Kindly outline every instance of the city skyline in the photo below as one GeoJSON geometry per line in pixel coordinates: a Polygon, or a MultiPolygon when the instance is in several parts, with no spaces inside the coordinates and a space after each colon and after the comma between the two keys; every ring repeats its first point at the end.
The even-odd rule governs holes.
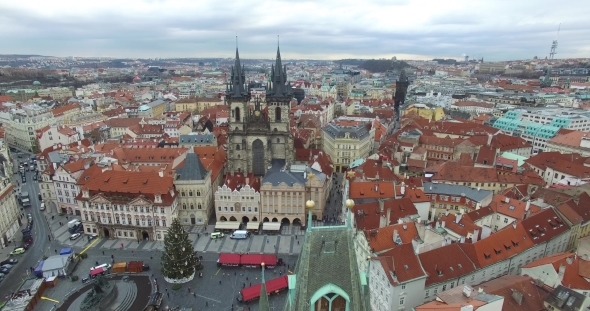
{"type": "Polygon", "coordinates": [[[583,20],[590,10],[581,0],[576,0],[566,6],[558,6],[548,1],[520,1],[516,2],[485,0],[475,3],[465,0],[455,1],[452,6],[445,3],[423,0],[373,0],[360,3],[349,1],[324,1],[316,3],[310,1],[288,2],[282,0],[265,2],[243,1],[221,6],[215,1],[166,1],[138,0],[119,2],[109,0],[96,3],[75,3],[68,1],[58,1],[49,6],[44,2],[33,0],[14,2],[0,0],[0,36],[9,42],[0,52],[4,54],[36,54],[52,56],[147,58],[198,57],[232,58],[235,45],[235,34],[239,36],[240,55],[244,58],[273,59],[279,34],[284,59],[390,58],[395,56],[399,59],[462,58],[466,55],[491,61],[516,59],[545,58],[549,53],[552,40],[559,40],[556,58],[577,58],[590,56],[590,25],[583,20]],[[572,16],[571,7],[576,7],[576,14],[572,16]],[[557,29],[561,22],[561,30],[558,38],[557,29]]]}

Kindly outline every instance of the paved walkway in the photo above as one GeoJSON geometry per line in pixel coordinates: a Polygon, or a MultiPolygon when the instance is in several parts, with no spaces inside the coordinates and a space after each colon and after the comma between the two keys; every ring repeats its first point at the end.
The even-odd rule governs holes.
{"type": "MultiPolygon", "coordinates": [[[[204,226],[199,226],[195,225],[187,228],[190,237],[197,252],[212,252],[219,253],[223,252],[236,253],[242,252],[261,253],[288,254],[298,254],[301,249],[301,243],[305,232],[298,226],[282,226],[280,235],[253,235],[249,238],[244,240],[233,240],[227,235],[222,239],[210,239],[209,233],[214,231],[214,225],[204,226]]],[[[67,222],[75,217],[71,215],[65,216],[51,215],[47,215],[48,222],[50,226],[53,237],[61,244],[79,248],[84,248],[89,244],[88,237],[84,235],[75,240],[70,240],[70,234],[67,227],[67,222]]],[[[107,250],[121,249],[136,250],[164,250],[164,243],[161,241],[143,241],[139,242],[129,239],[102,239],[91,247],[107,250]]],[[[318,220],[313,223],[319,225],[324,224],[318,220]]]]}

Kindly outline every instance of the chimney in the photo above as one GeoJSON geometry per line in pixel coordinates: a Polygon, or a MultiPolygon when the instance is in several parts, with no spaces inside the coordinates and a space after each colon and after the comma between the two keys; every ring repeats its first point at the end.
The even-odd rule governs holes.
{"type": "Polygon", "coordinates": [[[460,240],[460,243],[465,243],[465,238],[463,235],[460,240]]]}
{"type": "Polygon", "coordinates": [[[378,186],[380,185],[376,184],[375,185],[375,189],[374,187],[376,193],[377,191],[378,193],[378,186]]]}
{"type": "Polygon", "coordinates": [[[444,228],[445,228],[446,224],[446,221],[443,220],[441,223],[441,227],[444,228]]]}
{"type": "Polygon", "coordinates": [[[512,293],[511,295],[512,297],[518,305],[522,305],[523,299],[523,294],[516,290],[512,289],[512,293]]]}
{"type": "Polygon", "coordinates": [[[491,143],[493,136],[492,134],[488,134],[487,145],[488,146],[492,145],[491,144],[491,143]]]}
{"type": "Polygon", "coordinates": [[[568,257],[566,260],[567,264],[569,265],[573,264],[573,259],[572,257],[568,257]]]}
{"type": "Polygon", "coordinates": [[[158,171],[159,177],[164,177],[164,172],[163,171],[159,171],[159,173],[158,171]]]}
{"type": "Polygon", "coordinates": [[[565,264],[561,264],[559,267],[558,273],[562,278],[565,272],[566,267],[565,264]]]}
{"type": "Polygon", "coordinates": [[[389,208],[387,209],[386,220],[386,226],[389,225],[391,220],[390,219],[391,212],[391,208],[389,208]]]}
{"type": "Polygon", "coordinates": [[[85,162],[84,164],[84,168],[85,170],[89,169],[90,165],[90,162],[85,162]]]}
{"type": "Polygon", "coordinates": [[[476,210],[479,210],[481,207],[481,205],[478,201],[476,204],[476,210]]]}
{"type": "Polygon", "coordinates": [[[525,211],[529,211],[530,207],[530,200],[527,200],[526,204],[525,211]]]}
{"type": "Polygon", "coordinates": [[[249,185],[249,181],[250,181],[249,177],[246,177],[245,181],[246,185],[249,185]]]}
{"type": "Polygon", "coordinates": [[[462,218],[462,214],[457,214],[456,217],[456,223],[459,224],[462,218]]]}
{"type": "Polygon", "coordinates": [[[517,225],[516,221],[513,221],[512,225],[515,230],[517,227],[517,225]]]}
{"type": "Polygon", "coordinates": [[[510,198],[506,197],[505,199],[505,203],[510,203],[510,198]]]}
{"type": "Polygon", "coordinates": [[[479,235],[479,229],[475,229],[473,232],[472,241],[472,243],[476,243],[478,241],[479,235]]]}
{"type": "Polygon", "coordinates": [[[405,194],[405,186],[403,183],[400,189],[400,192],[403,197],[405,194]]]}
{"type": "Polygon", "coordinates": [[[382,214],[384,211],[384,201],[381,199],[378,200],[379,206],[379,212],[382,214]]]}
{"type": "Polygon", "coordinates": [[[393,242],[396,243],[397,243],[398,237],[399,239],[398,231],[396,230],[394,230],[393,235],[393,242]]]}

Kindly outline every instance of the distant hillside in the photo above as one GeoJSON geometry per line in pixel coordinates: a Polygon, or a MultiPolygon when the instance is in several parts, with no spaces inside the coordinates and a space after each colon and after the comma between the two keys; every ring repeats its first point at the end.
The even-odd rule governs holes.
{"type": "Polygon", "coordinates": [[[378,73],[385,72],[389,70],[394,70],[398,71],[402,69],[409,68],[413,68],[412,66],[403,61],[397,61],[393,62],[392,60],[381,59],[377,60],[375,58],[371,60],[367,60],[362,63],[359,67],[360,68],[370,71],[374,73],[378,73]]]}
{"type": "Polygon", "coordinates": [[[0,54],[0,58],[22,58],[39,57],[49,57],[47,56],[38,55],[18,54],[0,54]]]}

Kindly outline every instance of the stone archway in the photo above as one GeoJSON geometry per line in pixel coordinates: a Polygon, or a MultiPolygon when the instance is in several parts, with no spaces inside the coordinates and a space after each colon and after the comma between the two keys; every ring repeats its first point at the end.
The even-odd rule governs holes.
{"type": "Polygon", "coordinates": [[[221,216],[220,221],[227,221],[227,218],[225,216],[221,216]]]}
{"type": "Polygon", "coordinates": [[[252,220],[252,222],[257,222],[257,220],[258,222],[257,217],[253,217],[252,220]]]}
{"type": "Polygon", "coordinates": [[[268,217],[264,217],[263,222],[269,222],[270,221],[268,217]]]}
{"type": "Polygon", "coordinates": [[[193,225],[197,224],[196,223],[196,218],[194,214],[191,214],[190,217],[192,226],[193,225]]]}
{"type": "Polygon", "coordinates": [[[290,220],[288,218],[284,218],[281,220],[281,224],[284,225],[290,225],[290,220]]]}
{"type": "Polygon", "coordinates": [[[249,218],[247,216],[243,216],[242,219],[242,223],[247,224],[249,222],[249,218]]]}
{"type": "Polygon", "coordinates": [[[107,239],[111,238],[110,237],[110,232],[108,228],[104,228],[103,231],[104,237],[107,239]]]}
{"type": "Polygon", "coordinates": [[[295,218],[292,223],[295,226],[301,226],[302,224],[300,219],[299,218],[295,218]]]}
{"type": "Polygon", "coordinates": [[[273,218],[272,221],[273,222],[278,222],[278,219],[277,218],[273,218]]]}
{"type": "Polygon", "coordinates": [[[230,221],[237,221],[237,219],[233,216],[231,216],[230,219],[230,221]]]}
{"type": "Polygon", "coordinates": [[[264,144],[260,139],[256,139],[252,145],[252,172],[256,175],[261,176],[265,174],[265,157],[264,144]]]}
{"type": "Polygon", "coordinates": [[[148,232],[144,230],[143,232],[142,230],[142,239],[146,241],[150,239],[149,233],[148,232]]]}

